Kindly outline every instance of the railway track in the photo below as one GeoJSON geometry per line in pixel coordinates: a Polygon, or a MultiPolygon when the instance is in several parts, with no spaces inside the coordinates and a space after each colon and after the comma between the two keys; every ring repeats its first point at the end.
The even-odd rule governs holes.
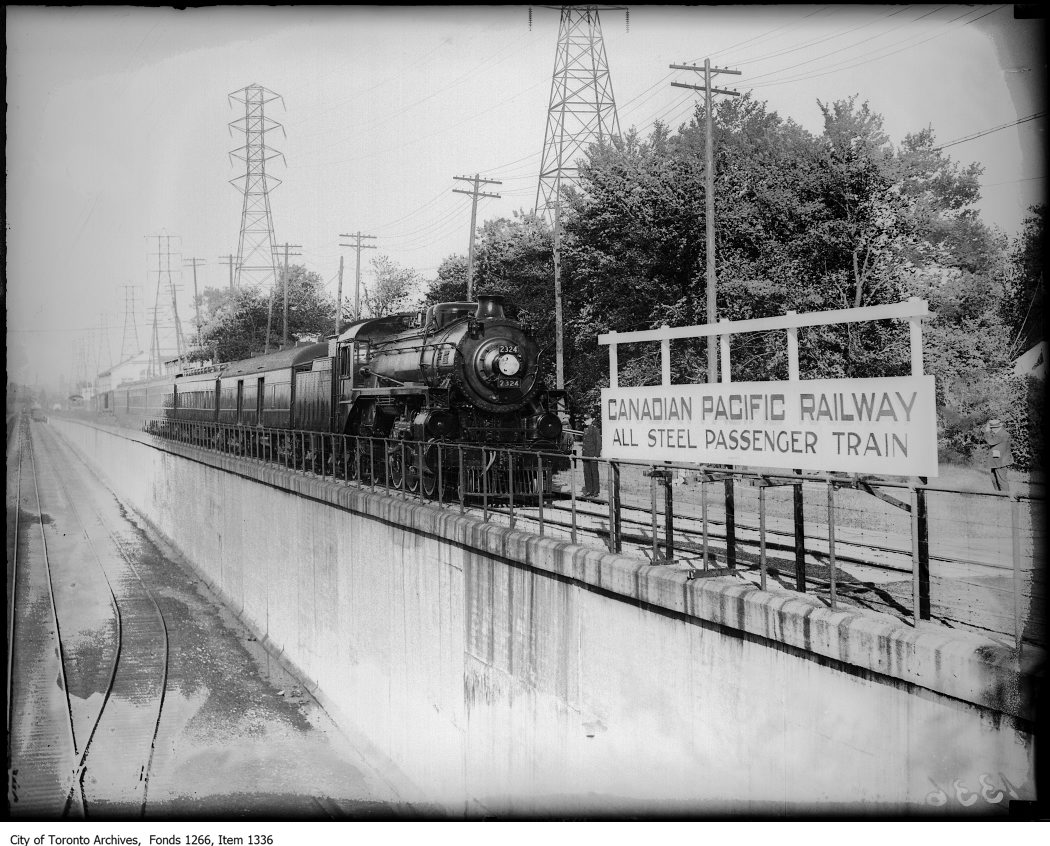
{"type": "Polygon", "coordinates": [[[145,815],[154,746],[164,704],[169,659],[166,622],[158,602],[140,576],[122,538],[108,527],[81,475],[60,476],[53,456],[61,456],[62,464],[79,460],[44,426],[27,433],[20,452],[19,479],[27,470],[36,491],[35,519],[40,525],[40,546],[20,558],[11,602],[24,609],[40,606],[43,590],[29,591],[30,583],[47,583],[50,626],[40,613],[20,614],[11,638],[9,716],[12,770],[12,816],[28,814],[60,818],[133,818],[145,815]],[[61,680],[61,697],[36,678],[50,651],[56,656],[61,680]],[[36,450],[37,440],[48,449],[36,450]]]}

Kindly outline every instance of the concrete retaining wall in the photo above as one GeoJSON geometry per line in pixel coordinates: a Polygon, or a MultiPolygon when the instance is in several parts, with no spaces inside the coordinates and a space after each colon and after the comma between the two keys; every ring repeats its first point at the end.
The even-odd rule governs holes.
{"type": "Polygon", "coordinates": [[[1022,667],[1008,650],[990,641],[933,627],[911,628],[891,620],[833,611],[758,590],[729,577],[686,581],[684,573],[629,558],[508,530],[459,513],[291,473],[124,433],[53,419],[52,424],[104,470],[117,491],[167,537],[245,620],[289,659],[347,730],[365,737],[404,772],[427,801],[443,803],[454,812],[524,815],[823,814],[835,812],[1005,814],[1009,798],[1034,799],[1033,678],[1042,656],[1030,655],[1022,667]]]}

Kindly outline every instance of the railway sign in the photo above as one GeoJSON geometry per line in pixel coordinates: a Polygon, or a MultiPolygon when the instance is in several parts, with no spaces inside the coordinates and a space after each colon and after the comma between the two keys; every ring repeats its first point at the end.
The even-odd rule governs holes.
{"type": "Polygon", "coordinates": [[[933,375],[888,378],[819,380],[628,387],[602,390],[602,457],[631,460],[711,463],[872,474],[935,476],[937,472],[936,422],[933,375]]]}
{"type": "Polygon", "coordinates": [[[901,303],[737,321],[722,320],[714,324],[599,335],[599,342],[609,346],[610,387],[602,390],[603,458],[739,465],[805,470],[930,477],[938,475],[934,376],[923,375],[921,320],[929,315],[927,302],[914,297],[901,303]],[[804,380],[799,374],[798,331],[799,327],[885,320],[906,320],[910,323],[911,375],[885,378],[804,380]],[[788,380],[738,383],[731,382],[730,356],[732,335],[783,330],[787,333],[788,380]],[[702,337],[719,337],[722,381],[687,385],[671,385],[670,340],[702,337]],[[618,344],[660,341],[662,384],[653,386],[620,387],[618,383],[618,344]]]}

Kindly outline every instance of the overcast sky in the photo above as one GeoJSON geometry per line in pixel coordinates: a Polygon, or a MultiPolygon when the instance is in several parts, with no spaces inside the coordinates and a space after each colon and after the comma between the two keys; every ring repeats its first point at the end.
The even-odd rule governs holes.
{"type": "MultiPolygon", "coordinates": [[[[282,183],[270,195],[276,242],[303,245],[296,258],[335,287],[341,252],[346,258],[345,286],[352,288],[355,252],[339,246],[339,234],[359,231],[377,237],[361,262],[368,282],[369,260],[381,254],[430,278],[443,258],[467,251],[471,202],[453,177],[477,174],[503,182],[486,188],[503,196],[479,201],[478,221],[534,207],[558,32],[557,10],[528,6],[283,8],[227,7],[183,11],[121,7],[6,7],[7,66],[8,364],[11,379],[52,383],[60,372],[72,375],[76,347],[116,360],[125,337],[125,285],[136,285],[138,337],[146,349],[157,281],[156,234],[171,235],[175,263],[199,258],[198,286],[226,286],[229,274],[220,257],[236,251],[243,197],[231,183],[245,168],[227,153],[245,142],[226,127],[244,110],[227,95],[255,82],[282,96],[266,113],[285,127],[267,140],[285,155],[270,167],[282,183]]],[[[620,125],[647,134],[656,119],[677,126],[688,118],[697,93],[669,85],[672,80],[696,83],[698,77],[668,69],[670,63],[704,62],[743,71],[720,85],[748,92],[816,134],[823,128],[818,104],[857,95],[880,114],[893,143],[930,125],[941,144],[987,133],[946,148],[954,160],[984,166],[982,216],[1012,238],[1045,190],[1045,60],[1041,23],[1014,19],[1014,6],[751,5],[711,7],[641,6],[600,16],[620,125]]],[[[186,267],[179,291],[180,314],[187,331],[192,324],[192,274],[186,267]]]]}

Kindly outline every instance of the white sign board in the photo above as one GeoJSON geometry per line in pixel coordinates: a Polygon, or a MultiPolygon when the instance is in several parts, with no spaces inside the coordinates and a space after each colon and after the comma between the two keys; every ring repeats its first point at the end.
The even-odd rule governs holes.
{"type": "Polygon", "coordinates": [[[802,470],[931,477],[938,475],[934,376],[929,375],[886,378],[817,380],[629,387],[602,389],[601,419],[604,457],[647,462],[664,461],[740,465],[802,470]]]}

